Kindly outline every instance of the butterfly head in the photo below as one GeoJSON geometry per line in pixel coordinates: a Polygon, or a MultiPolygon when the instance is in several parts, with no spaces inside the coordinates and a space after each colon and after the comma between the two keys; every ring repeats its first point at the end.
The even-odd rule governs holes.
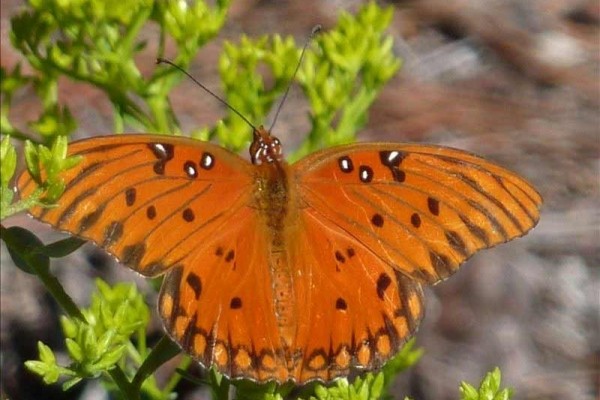
{"type": "Polygon", "coordinates": [[[266,163],[270,164],[275,162],[279,162],[283,161],[283,153],[281,143],[279,139],[273,136],[262,126],[261,126],[254,130],[253,136],[253,141],[250,147],[250,152],[251,160],[254,165],[261,165],[266,163]]]}

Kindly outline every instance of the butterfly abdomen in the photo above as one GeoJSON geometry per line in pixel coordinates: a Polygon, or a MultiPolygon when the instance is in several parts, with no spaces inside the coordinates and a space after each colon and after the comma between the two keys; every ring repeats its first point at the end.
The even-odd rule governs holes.
{"type": "Polygon", "coordinates": [[[264,231],[270,244],[268,267],[270,272],[274,303],[274,311],[282,346],[285,351],[288,368],[292,369],[295,363],[291,346],[296,333],[296,325],[297,305],[295,301],[293,275],[294,268],[289,264],[286,252],[286,237],[289,241],[288,231],[294,223],[295,210],[289,177],[289,169],[287,164],[276,162],[262,165],[257,168],[259,172],[256,176],[256,205],[262,220],[266,227],[264,231]]]}

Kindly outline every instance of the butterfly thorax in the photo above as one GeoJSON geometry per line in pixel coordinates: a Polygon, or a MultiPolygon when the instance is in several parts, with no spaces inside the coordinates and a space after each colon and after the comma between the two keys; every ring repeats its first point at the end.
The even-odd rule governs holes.
{"type": "Polygon", "coordinates": [[[283,230],[288,208],[289,195],[288,174],[288,166],[284,159],[280,141],[261,126],[254,130],[254,137],[250,149],[251,162],[256,166],[255,185],[255,200],[257,208],[265,223],[270,236],[272,246],[274,251],[279,251],[283,249],[283,230]]]}
{"type": "Polygon", "coordinates": [[[270,242],[274,251],[283,250],[283,236],[284,222],[286,218],[288,210],[289,192],[287,178],[287,165],[280,163],[257,166],[256,170],[259,171],[255,179],[256,190],[255,195],[256,206],[265,224],[270,237],[270,242]]]}

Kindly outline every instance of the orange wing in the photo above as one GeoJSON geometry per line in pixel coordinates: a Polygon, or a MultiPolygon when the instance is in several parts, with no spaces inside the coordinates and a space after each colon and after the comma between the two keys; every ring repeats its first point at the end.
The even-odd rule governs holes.
{"type": "Polygon", "coordinates": [[[213,365],[222,373],[232,378],[245,378],[260,381],[274,380],[285,382],[288,378],[286,355],[283,350],[273,307],[273,293],[269,268],[269,245],[253,209],[245,208],[235,214],[235,219],[204,242],[191,254],[168,272],[162,285],[159,303],[159,312],[170,335],[189,354],[206,367],[213,365]]]}
{"type": "MultiPolygon", "coordinates": [[[[236,212],[250,202],[252,193],[252,165],[238,156],[213,144],[184,138],[147,135],[117,135],[79,141],[69,145],[69,154],[84,156],[82,161],[74,168],[65,172],[63,176],[66,188],[56,208],[35,207],[29,210],[33,216],[62,230],[92,241],[116,257],[119,261],[146,276],[156,276],[181,263],[186,256],[224,227],[236,212]]],[[[19,177],[18,186],[22,197],[28,196],[35,188],[35,184],[26,171],[19,177]]]]}
{"type": "Polygon", "coordinates": [[[312,154],[292,166],[294,186],[298,192],[300,221],[292,233],[288,249],[290,264],[297,268],[294,289],[300,322],[294,344],[303,358],[293,373],[299,382],[315,379],[327,380],[346,375],[351,367],[370,369],[377,368],[399,351],[407,339],[414,334],[423,315],[422,283],[433,284],[455,272],[464,261],[479,249],[493,246],[524,234],[537,223],[542,199],[530,184],[510,171],[463,151],[435,146],[372,143],[344,146],[312,154]]]}
{"type": "MultiPolygon", "coordinates": [[[[290,264],[296,268],[294,290],[297,304],[302,305],[297,309],[298,328],[293,346],[301,356],[301,361],[292,372],[293,377],[300,383],[312,380],[329,381],[337,377],[347,376],[352,368],[371,370],[378,368],[398,352],[405,342],[415,333],[423,315],[423,293],[419,283],[404,275],[371,250],[357,238],[337,226],[315,209],[308,206],[301,214],[300,220],[289,249],[290,264]]],[[[341,199],[332,199],[332,203],[339,203],[341,199]]]]}
{"type": "Polygon", "coordinates": [[[293,165],[302,205],[314,211],[318,216],[363,245],[387,265],[419,282],[432,284],[448,277],[468,258],[478,250],[491,247],[523,235],[537,224],[542,198],[526,180],[495,164],[464,151],[436,146],[384,143],[371,143],[344,146],[315,153],[293,165]]]}

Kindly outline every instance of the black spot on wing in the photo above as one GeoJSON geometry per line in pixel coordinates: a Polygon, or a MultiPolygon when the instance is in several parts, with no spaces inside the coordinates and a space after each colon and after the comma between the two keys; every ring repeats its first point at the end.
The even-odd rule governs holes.
{"type": "Polygon", "coordinates": [[[385,290],[388,288],[392,281],[389,275],[385,273],[381,273],[379,277],[378,278],[376,285],[376,291],[378,296],[382,301],[384,298],[385,290]]]}
{"type": "Polygon", "coordinates": [[[482,228],[478,226],[465,216],[461,214],[458,215],[462,221],[469,230],[471,234],[483,242],[486,246],[490,246],[490,240],[488,235],[486,231],[482,228]]]}
{"type": "Polygon", "coordinates": [[[338,158],[338,165],[341,171],[345,173],[350,173],[354,171],[354,166],[351,158],[347,156],[343,156],[338,158]]]}
{"type": "Polygon", "coordinates": [[[200,163],[201,168],[206,169],[204,170],[209,170],[213,168],[215,164],[215,160],[214,156],[210,153],[205,151],[202,155],[200,163]]]}
{"type": "Polygon", "coordinates": [[[99,220],[103,213],[106,207],[106,202],[93,211],[83,217],[80,221],[78,225],[78,235],[84,232],[95,225],[99,220]]]}
{"type": "Polygon", "coordinates": [[[126,246],[123,250],[121,260],[122,263],[132,267],[138,267],[141,261],[145,254],[146,248],[145,243],[137,243],[135,244],[126,246]]]}
{"type": "Polygon", "coordinates": [[[155,206],[151,205],[146,210],[146,215],[148,219],[153,220],[156,216],[157,214],[155,206]]]}
{"type": "Polygon", "coordinates": [[[174,155],[174,145],[166,143],[158,143],[151,143],[147,145],[157,159],[158,161],[154,164],[153,169],[156,174],[160,175],[164,175],[166,165],[169,161],[173,159],[174,155]]]}
{"type": "Polygon", "coordinates": [[[233,309],[238,309],[242,308],[242,302],[241,298],[237,297],[233,297],[230,302],[230,308],[233,309]]]}
{"type": "Polygon", "coordinates": [[[126,188],[125,195],[126,205],[129,207],[134,205],[136,200],[137,192],[135,188],[128,188],[127,190],[126,188]]]}
{"type": "Polygon", "coordinates": [[[418,228],[420,227],[421,223],[421,219],[419,215],[420,214],[414,213],[411,216],[411,223],[413,227],[418,228]]]}
{"type": "Polygon", "coordinates": [[[117,221],[112,221],[105,229],[103,234],[103,238],[102,247],[108,247],[119,240],[122,236],[124,231],[124,227],[122,222],[117,221]]]}
{"type": "Polygon", "coordinates": [[[339,250],[336,250],[335,253],[335,258],[338,262],[343,263],[347,260],[346,259],[343,255],[339,250]]]}
{"type": "Polygon", "coordinates": [[[458,233],[454,231],[449,230],[445,232],[446,238],[450,246],[464,257],[466,258],[469,254],[468,250],[464,241],[458,233]]]}
{"type": "Polygon", "coordinates": [[[183,170],[189,178],[196,178],[198,175],[197,167],[195,163],[189,160],[184,163],[184,165],[183,170]]]}
{"type": "Polygon", "coordinates": [[[379,228],[381,228],[384,224],[384,219],[380,214],[376,213],[372,216],[371,221],[371,223],[375,226],[379,228]]]}
{"type": "Polygon", "coordinates": [[[347,310],[347,306],[348,307],[346,302],[343,298],[339,298],[336,300],[336,304],[335,306],[337,310],[347,310]]]}
{"type": "Polygon", "coordinates": [[[189,273],[186,279],[186,282],[188,285],[194,292],[195,299],[198,300],[202,292],[202,282],[200,277],[196,274],[192,272],[190,273],[189,273]]]}
{"type": "Polygon", "coordinates": [[[359,178],[361,182],[365,183],[369,183],[373,180],[374,176],[374,172],[372,168],[369,166],[361,165],[359,168],[359,178]]]}
{"type": "Polygon", "coordinates": [[[428,208],[431,214],[438,216],[439,214],[439,202],[437,199],[430,197],[428,197],[427,202],[428,208]]]}
{"type": "Polygon", "coordinates": [[[182,218],[187,222],[193,222],[195,218],[195,215],[192,209],[188,208],[186,208],[182,213],[182,218]]]}
{"type": "Polygon", "coordinates": [[[446,256],[442,254],[434,252],[435,251],[430,251],[430,259],[431,263],[439,278],[443,279],[451,275],[454,271],[454,263],[446,256]]]}

